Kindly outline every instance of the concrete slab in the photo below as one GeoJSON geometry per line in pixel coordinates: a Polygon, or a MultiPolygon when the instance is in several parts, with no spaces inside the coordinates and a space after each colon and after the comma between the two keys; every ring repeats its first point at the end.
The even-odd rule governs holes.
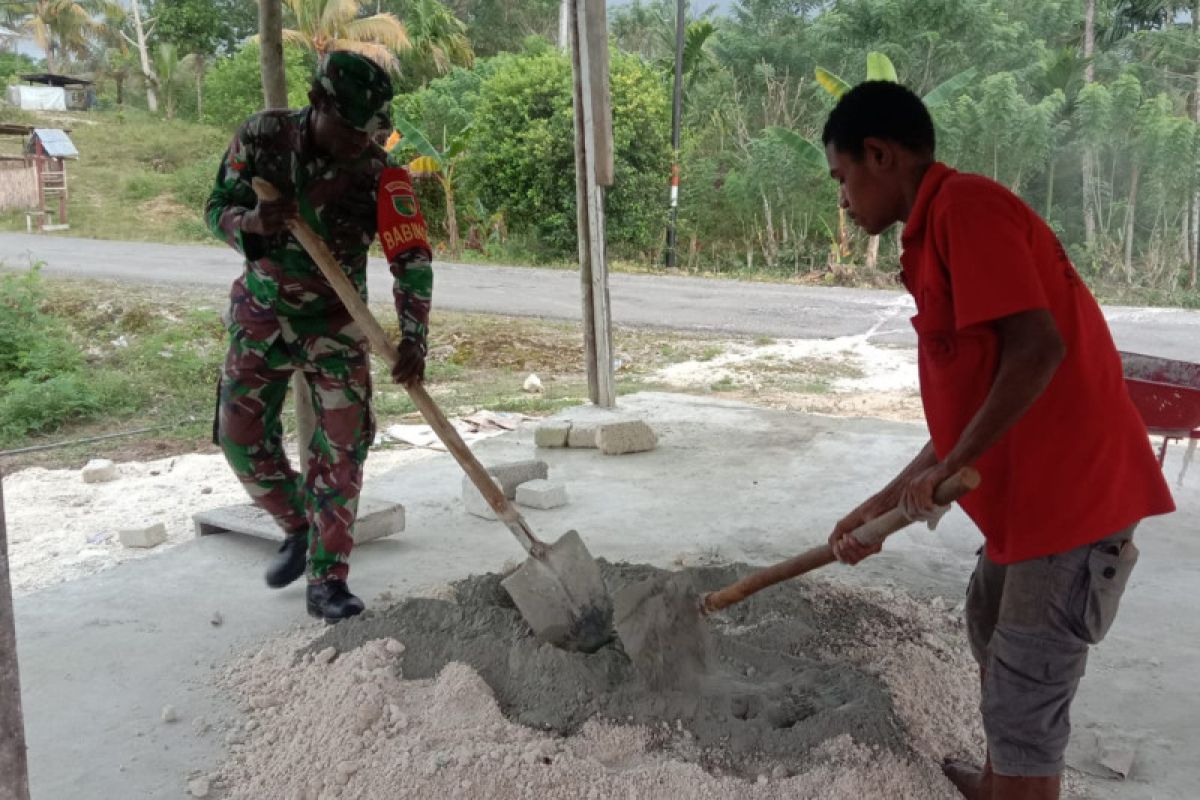
{"type": "Polygon", "coordinates": [[[86,483],[100,483],[114,480],[119,477],[118,469],[112,461],[107,459],[92,459],[85,464],[81,471],[82,480],[86,483]]]}
{"type": "MultiPolygon", "coordinates": [[[[538,459],[524,459],[522,460],[509,462],[487,466],[487,470],[500,484],[506,497],[511,500],[515,498],[518,487],[522,484],[530,481],[548,479],[548,466],[546,462],[538,459]]],[[[470,480],[464,474],[464,486],[470,480]]]]}
{"type": "Polygon", "coordinates": [[[165,525],[161,521],[152,524],[139,527],[127,528],[118,531],[118,538],[121,544],[127,547],[140,548],[152,548],[163,543],[168,539],[165,525]]]}
{"type": "Polygon", "coordinates": [[[519,505],[544,510],[558,508],[567,504],[568,498],[566,488],[562,484],[545,480],[533,480],[520,485],[517,490],[516,501],[519,505]]]}
{"type": "Polygon", "coordinates": [[[573,423],[567,434],[567,441],[568,447],[579,449],[596,448],[596,435],[599,429],[599,423],[589,422],[578,422],[573,423]]]}
{"type": "MultiPolygon", "coordinates": [[[[237,533],[278,542],[283,540],[284,534],[269,514],[251,503],[246,503],[198,512],[192,515],[196,537],[225,533],[237,533]]],[[[356,545],[393,535],[405,529],[405,511],[402,504],[363,494],[359,501],[358,513],[353,532],[353,538],[356,545]]]]}
{"type": "MultiPolygon", "coordinates": [[[[223,755],[223,731],[197,735],[194,720],[201,716],[214,723],[233,711],[213,685],[214,665],[298,625],[320,628],[305,617],[302,585],[271,592],[261,583],[261,571],[275,549],[270,542],[242,536],[206,536],[111,570],[17,598],[15,608],[34,797],[56,798],[183,797],[192,770],[209,770],[223,755]],[[176,707],[180,722],[164,726],[159,715],[167,703],[176,707]],[[219,627],[209,622],[218,610],[225,620],[219,627]]],[[[574,526],[597,557],[644,561],[670,567],[677,558],[721,557],[768,564],[823,541],[836,519],[882,485],[919,450],[927,436],[921,426],[874,421],[808,417],[699,397],[645,394],[621,398],[622,406],[661,432],[661,447],[635,459],[608,459],[567,449],[541,451],[557,478],[571,485],[572,504],[554,512],[555,528],[537,532],[551,541],[574,526]]],[[[1180,513],[1146,522],[1137,534],[1142,555],[1109,640],[1094,651],[1072,717],[1077,731],[1093,731],[1103,739],[1116,729],[1137,736],[1137,762],[1124,783],[1080,776],[1086,796],[1103,800],[1183,800],[1194,797],[1200,774],[1193,755],[1200,694],[1191,691],[1193,664],[1200,662],[1200,616],[1179,613],[1193,605],[1200,578],[1200,471],[1193,470],[1177,495],[1180,513]]],[[[371,488],[382,497],[404,498],[410,524],[405,538],[383,540],[353,557],[350,586],[371,605],[384,592],[400,596],[523,558],[520,548],[496,523],[464,515],[459,504],[460,470],[448,455],[440,455],[387,474],[371,488]]],[[[833,566],[814,579],[903,586],[955,606],[961,601],[979,536],[960,512],[953,511],[934,532],[914,528],[890,539],[885,552],[855,569],[833,566]]],[[[526,429],[476,446],[484,461],[514,460],[529,452],[534,432],[526,429]]],[[[1167,474],[1178,474],[1182,447],[1168,454],[1167,474]]]]}
{"type": "Polygon", "coordinates": [[[651,427],[641,420],[629,420],[623,422],[602,424],[598,429],[595,439],[597,448],[606,455],[619,455],[644,452],[654,449],[657,444],[657,436],[651,427]]]}
{"type": "Polygon", "coordinates": [[[567,446],[571,426],[570,422],[548,422],[538,425],[535,431],[535,445],[539,448],[559,448],[567,446]]]}
{"type": "MultiPolygon", "coordinates": [[[[464,475],[461,481],[461,495],[463,504],[467,512],[476,517],[487,520],[496,520],[498,517],[480,491],[468,477],[464,475]]],[[[503,486],[499,480],[493,476],[492,480],[503,493],[503,486]]]]}

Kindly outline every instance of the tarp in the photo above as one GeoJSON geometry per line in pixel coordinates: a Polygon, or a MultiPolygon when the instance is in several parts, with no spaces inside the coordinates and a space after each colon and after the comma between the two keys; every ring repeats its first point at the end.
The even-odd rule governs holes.
{"type": "Polygon", "coordinates": [[[8,99],[9,103],[24,110],[67,110],[65,89],[58,87],[21,86],[9,86],[8,91],[8,99]]]}

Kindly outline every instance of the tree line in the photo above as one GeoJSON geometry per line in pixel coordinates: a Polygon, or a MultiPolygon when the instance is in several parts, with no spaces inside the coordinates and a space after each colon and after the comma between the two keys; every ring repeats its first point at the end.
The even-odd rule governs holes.
{"type": "MultiPolygon", "coordinates": [[[[681,174],[678,263],[685,269],[768,273],[858,283],[895,270],[898,237],[868,238],[853,230],[840,215],[818,142],[821,124],[843,88],[871,76],[901,81],[925,98],[936,120],[941,159],[1005,183],[1050,221],[1080,269],[1092,282],[1195,298],[1200,257],[1200,25],[1200,0],[1182,4],[1144,0],[740,0],[723,12],[690,2],[685,40],[683,138],[676,157],[670,147],[670,97],[674,59],[675,0],[638,0],[610,8],[617,183],[609,194],[609,242],[613,255],[651,266],[663,263],[670,164],[677,156],[681,174]]],[[[559,48],[557,0],[285,0],[285,50],[291,102],[300,105],[316,55],[336,46],[359,49],[392,69],[402,92],[396,103],[397,124],[405,134],[393,153],[418,168],[430,220],[453,250],[467,246],[536,259],[570,259],[575,251],[569,60],[559,48]]],[[[100,0],[39,0],[3,6],[9,25],[38,39],[50,71],[79,67],[98,77],[115,103],[143,102],[161,114],[193,116],[228,127],[260,105],[254,0],[148,0],[123,7],[100,0]]]]}

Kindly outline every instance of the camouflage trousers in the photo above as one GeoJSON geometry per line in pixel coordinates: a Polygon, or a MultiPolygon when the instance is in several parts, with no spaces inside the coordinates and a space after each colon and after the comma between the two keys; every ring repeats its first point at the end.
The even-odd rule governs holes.
{"type": "Polygon", "coordinates": [[[282,335],[269,342],[256,341],[235,330],[222,370],[218,415],[218,438],[227,460],[255,503],[271,514],[288,535],[305,535],[309,542],[309,580],[346,579],[349,571],[348,559],[353,545],[352,533],[362,481],[363,465],[374,434],[369,363],[364,341],[351,330],[310,334],[286,341],[282,335]],[[303,370],[308,380],[317,423],[311,441],[306,443],[307,475],[304,479],[292,468],[283,449],[281,411],[294,370],[303,370]]]}

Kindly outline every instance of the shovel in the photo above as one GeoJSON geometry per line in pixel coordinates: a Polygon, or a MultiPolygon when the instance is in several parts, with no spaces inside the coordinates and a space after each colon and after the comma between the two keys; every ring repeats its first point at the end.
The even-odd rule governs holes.
{"type": "MultiPolygon", "coordinates": [[[[550,546],[538,539],[418,380],[404,384],[415,406],[488,503],[529,555],[519,568],[501,582],[538,638],[563,649],[593,653],[611,639],[612,605],[596,563],[576,531],[569,531],[550,546]]],[[[398,352],[322,239],[300,218],[289,221],[289,230],[314,260],[374,349],[392,367],[398,362],[398,352]]],[[[260,200],[271,201],[281,198],[279,191],[267,181],[255,177],[251,183],[260,200]]]]}
{"type": "MultiPolygon", "coordinates": [[[[615,595],[615,626],[625,650],[647,683],[658,689],[694,687],[708,671],[712,649],[711,636],[703,617],[735,604],[768,587],[833,563],[836,559],[829,544],[825,543],[790,559],[755,572],[723,589],[699,596],[684,573],[647,579],[624,588],[615,595]]],[[[912,522],[898,508],[894,508],[856,528],[852,534],[859,543],[869,546],[877,545],[912,522]]],[[[976,469],[965,467],[936,486],[933,499],[940,505],[948,505],[979,485],[980,477],[976,469]]]]}

